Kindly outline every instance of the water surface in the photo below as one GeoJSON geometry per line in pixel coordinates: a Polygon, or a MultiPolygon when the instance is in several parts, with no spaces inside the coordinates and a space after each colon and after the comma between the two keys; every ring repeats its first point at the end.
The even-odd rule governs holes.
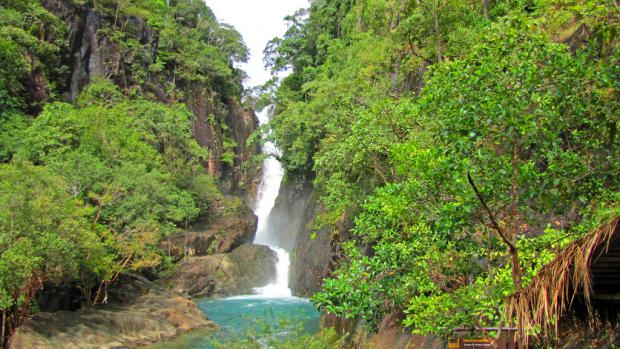
{"type": "Polygon", "coordinates": [[[213,321],[220,327],[215,331],[200,331],[188,334],[170,342],[154,345],[150,349],[213,349],[226,348],[225,343],[231,339],[256,338],[294,338],[301,334],[316,334],[319,329],[319,313],[308,300],[294,297],[276,298],[268,298],[261,296],[243,296],[221,299],[201,299],[196,301],[200,309],[213,321]]]}

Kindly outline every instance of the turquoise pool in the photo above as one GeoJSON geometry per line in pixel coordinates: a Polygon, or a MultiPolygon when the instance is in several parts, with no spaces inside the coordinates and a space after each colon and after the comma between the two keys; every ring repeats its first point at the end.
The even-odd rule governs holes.
{"type": "Polygon", "coordinates": [[[262,343],[275,338],[288,338],[303,334],[313,334],[319,331],[319,313],[308,300],[294,297],[278,298],[267,298],[259,296],[242,296],[220,299],[198,299],[197,303],[200,309],[213,321],[220,327],[217,331],[207,332],[196,332],[185,335],[173,341],[153,346],[150,349],[218,349],[227,347],[227,343],[252,338],[262,343]]]}

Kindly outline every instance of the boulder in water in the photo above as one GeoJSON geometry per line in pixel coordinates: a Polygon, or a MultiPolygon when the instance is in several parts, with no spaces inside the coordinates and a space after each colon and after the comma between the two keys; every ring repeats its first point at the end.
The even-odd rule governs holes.
{"type": "Polygon", "coordinates": [[[267,246],[246,244],[237,248],[230,253],[198,257],[189,257],[179,266],[179,270],[169,281],[174,291],[193,296],[203,296],[207,297],[240,295],[251,293],[253,288],[268,285],[276,279],[276,270],[275,265],[277,258],[274,252],[267,246]]]}

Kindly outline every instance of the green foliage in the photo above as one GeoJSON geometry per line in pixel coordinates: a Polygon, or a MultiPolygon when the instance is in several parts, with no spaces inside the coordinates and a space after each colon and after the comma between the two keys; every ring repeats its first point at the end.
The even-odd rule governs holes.
{"type": "Polygon", "coordinates": [[[507,248],[494,229],[466,177],[469,172],[499,225],[518,246],[522,282],[526,285],[556,249],[617,212],[618,165],[617,125],[620,57],[617,6],[610,2],[580,1],[569,4],[559,1],[496,2],[367,0],[344,3],[338,1],[314,2],[307,14],[300,12],[290,19],[292,25],[283,38],[274,39],[266,49],[266,63],[276,72],[290,67],[293,73],[282,80],[275,96],[280,115],[271,123],[272,137],[283,152],[281,158],[288,175],[312,178],[326,211],[320,217],[321,223],[338,223],[352,216],[354,240],[339,246],[345,252],[339,266],[312,300],[319,308],[332,314],[364,320],[372,329],[391,311],[406,311],[405,324],[415,333],[447,335],[456,326],[493,326],[510,321],[503,313],[503,300],[516,289],[507,248]]]}
{"type": "MultiPolygon", "coordinates": [[[[61,63],[60,50],[66,46],[66,24],[47,10],[37,1],[15,1],[5,2],[0,8],[0,66],[0,94],[3,98],[2,104],[9,103],[14,107],[34,107],[33,103],[41,103],[30,99],[24,85],[26,77],[38,71],[51,78],[66,77],[65,68],[61,63]]],[[[1,105],[3,110],[5,105],[1,105]]]]}
{"type": "MultiPolygon", "coordinates": [[[[175,1],[173,5],[159,17],[149,17],[149,23],[159,29],[158,55],[148,68],[151,73],[168,72],[161,76],[162,83],[169,83],[171,77],[173,82],[178,79],[188,84],[195,82],[203,84],[208,84],[224,97],[239,96],[241,91],[240,81],[243,77],[243,73],[233,67],[233,63],[247,61],[249,53],[239,33],[230,26],[218,23],[210,9],[201,1],[185,1],[175,1]]],[[[168,91],[172,94],[183,91],[168,91]]],[[[172,89],[177,87],[172,85],[172,89]]]]}
{"type": "Polygon", "coordinates": [[[12,156],[17,150],[22,137],[21,133],[28,125],[28,119],[20,113],[14,110],[7,108],[0,115],[0,162],[4,162],[10,160],[12,156]]]}
{"type": "MultiPolygon", "coordinates": [[[[213,105],[219,107],[221,102],[241,94],[241,81],[246,77],[241,70],[234,68],[235,63],[248,61],[248,51],[239,33],[230,26],[218,23],[212,12],[202,1],[184,0],[169,2],[162,0],[143,0],[135,1],[119,0],[83,1],[74,0],[75,5],[88,6],[100,14],[101,26],[96,35],[109,41],[105,45],[113,45],[119,56],[130,57],[123,68],[124,88],[129,92],[172,102],[186,101],[194,83],[198,84],[210,93],[213,105]],[[149,26],[153,42],[146,46],[142,38],[145,21],[149,26]]],[[[70,70],[62,63],[67,62],[69,34],[67,24],[46,8],[54,8],[54,4],[41,1],[12,0],[3,3],[0,8],[0,116],[12,110],[36,115],[47,101],[56,99],[69,90],[70,70]]]]}
{"type": "MultiPolygon", "coordinates": [[[[425,334],[434,333],[449,336],[453,329],[465,324],[475,327],[483,327],[500,322],[506,323],[508,320],[503,312],[504,306],[504,299],[514,292],[510,266],[500,264],[504,253],[498,252],[480,251],[487,254],[486,259],[500,266],[493,269],[490,264],[487,273],[476,278],[473,282],[452,292],[435,292],[429,295],[421,295],[412,297],[405,311],[407,315],[403,323],[415,333],[425,334]]],[[[565,245],[574,238],[562,231],[548,228],[545,233],[535,238],[521,238],[518,243],[526,283],[530,281],[545,263],[550,262],[554,256],[553,252],[565,245]]]]}
{"type": "MultiPolygon", "coordinates": [[[[426,87],[418,98],[417,128],[408,141],[392,147],[392,158],[401,183],[386,185],[369,198],[357,219],[355,231],[366,241],[373,244],[373,257],[364,263],[367,273],[381,273],[389,257],[400,255],[403,248],[412,256],[399,264],[405,267],[387,281],[380,279],[374,288],[399,289],[400,297],[379,293],[358,300],[351,296],[339,301],[336,295],[349,293],[330,289],[333,281],[327,281],[324,286],[328,299],[348,306],[333,312],[340,314],[349,311],[375,325],[380,318],[373,313],[402,308],[402,304],[372,306],[378,296],[386,300],[411,299],[410,315],[404,322],[418,332],[444,333],[460,325],[482,326],[496,323],[500,318],[501,300],[510,293],[504,291],[495,297],[492,276],[484,276],[479,266],[481,260],[495,264],[479,251],[486,244],[492,243],[492,251],[501,247],[491,240],[479,238],[480,233],[489,230],[479,222],[488,218],[474,196],[464,175],[469,170],[481,185],[482,193],[504,228],[520,222],[516,234],[528,236],[539,232],[546,223],[541,214],[559,216],[573,210],[588,212],[590,203],[608,188],[618,186],[609,176],[619,170],[611,160],[618,156],[616,147],[609,148],[609,128],[616,112],[616,101],[599,99],[598,90],[609,90],[609,69],[592,64],[588,51],[572,57],[563,46],[550,43],[544,38],[515,29],[514,24],[502,24],[466,57],[437,67],[428,78],[426,87]],[[516,201],[518,216],[503,208],[514,203],[514,169],[518,172],[516,201]],[[373,308],[373,312],[354,310],[367,306],[373,308]],[[409,263],[420,257],[424,263],[417,265],[409,263]],[[421,235],[420,226],[431,228],[421,235]],[[475,283],[467,282],[472,277],[477,278],[475,283]],[[430,319],[446,320],[438,324],[430,319]]],[[[347,285],[356,285],[349,278],[365,280],[355,274],[356,268],[343,268],[337,279],[347,285]]],[[[523,263],[535,263],[535,257],[520,249],[523,263]]],[[[329,302],[317,298],[319,305],[331,310],[329,302]]]]}
{"type": "Polygon", "coordinates": [[[132,231],[152,231],[161,235],[171,234],[170,224],[184,224],[194,219],[200,212],[199,206],[205,211],[216,195],[214,183],[205,178],[200,164],[205,155],[191,135],[190,114],[183,105],[168,106],[144,100],[128,100],[120,94],[115,86],[105,82],[91,84],[79,99],[77,108],[63,103],[50,104],[25,132],[19,156],[50,167],[67,179],[70,191],[74,197],[83,199],[98,207],[97,218],[117,232],[132,231]]]}
{"type": "Polygon", "coordinates": [[[97,231],[91,223],[89,217],[94,210],[70,196],[66,189],[67,184],[62,178],[53,174],[47,169],[24,162],[0,165],[0,265],[0,308],[9,310],[17,319],[28,315],[28,308],[33,297],[45,281],[60,282],[76,278],[83,272],[89,272],[88,260],[84,256],[91,256],[94,260],[105,254],[105,248],[97,231]]]}
{"type": "Polygon", "coordinates": [[[206,155],[193,138],[191,130],[191,115],[183,104],[165,105],[141,99],[129,99],[121,94],[117,87],[104,80],[90,85],[79,98],[76,106],[59,102],[48,104],[37,118],[21,132],[19,141],[12,140],[16,151],[14,164],[3,165],[0,213],[0,246],[4,252],[0,258],[0,269],[7,271],[0,280],[1,308],[9,310],[9,315],[17,324],[21,317],[29,315],[24,310],[44,282],[66,282],[77,279],[85,293],[86,300],[96,304],[104,299],[107,288],[124,271],[158,267],[164,258],[156,246],[162,238],[187,227],[198,215],[203,214],[221,197],[215,179],[205,174],[201,164],[206,155]]]}
{"type": "Polygon", "coordinates": [[[41,93],[53,96],[56,92],[54,83],[49,82],[46,76],[52,79],[67,79],[65,67],[61,63],[61,49],[66,47],[66,28],[65,24],[35,1],[4,1],[0,8],[0,162],[8,161],[16,150],[16,144],[20,138],[20,132],[26,127],[28,120],[26,113],[38,110],[45,101],[41,100],[39,95],[35,98],[32,84],[35,80],[41,93]]]}

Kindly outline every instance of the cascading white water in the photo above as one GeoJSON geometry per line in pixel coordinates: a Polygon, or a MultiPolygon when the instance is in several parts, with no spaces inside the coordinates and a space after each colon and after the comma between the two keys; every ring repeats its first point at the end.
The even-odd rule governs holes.
{"type": "MultiPolygon", "coordinates": [[[[255,293],[263,297],[276,298],[291,297],[292,293],[288,286],[288,274],[290,262],[290,257],[287,251],[280,247],[274,239],[268,225],[268,218],[276,200],[284,173],[284,171],[279,161],[273,156],[269,156],[264,161],[262,165],[263,175],[262,181],[258,193],[258,197],[255,212],[258,218],[258,224],[254,244],[265,245],[270,247],[277,255],[278,261],[276,265],[276,281],[268,286],[253,289],[255,293]]],[[[273,116],[274,110],[274,106],[267,106],[262,111],[257,114],[259,121],[261,125],[268,123],[273,116]]],[[[279,155],[279,151],[272,142],[266,142],[263,146],[263,152],[268,155],[279,155]]]]}

